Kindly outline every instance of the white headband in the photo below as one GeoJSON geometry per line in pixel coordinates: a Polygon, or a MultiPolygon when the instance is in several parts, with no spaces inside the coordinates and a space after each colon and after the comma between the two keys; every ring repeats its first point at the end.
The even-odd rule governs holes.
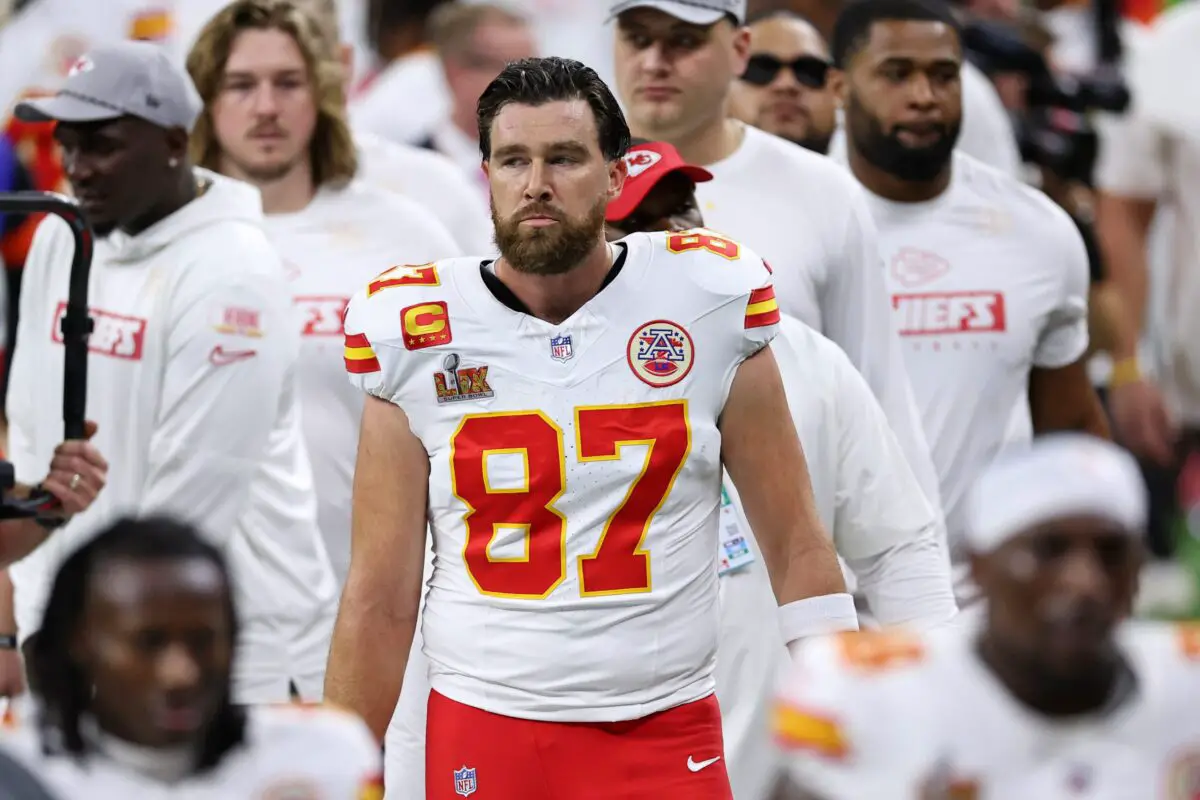
{"type": "Polygon", "coordinates": [[[974,552],[989,552],[1032,527],[1063,517],[1090,516],[1109,520],[1133,535],[1140,535],[1146,528],[1148,515],[1146,491],[1136,462],[1125,450],[1109,442],[1082,434],[1060,433],[1036,438],[1029,447],[1004,454],[982,472],[968,497],[966,542],[974,552]]]}

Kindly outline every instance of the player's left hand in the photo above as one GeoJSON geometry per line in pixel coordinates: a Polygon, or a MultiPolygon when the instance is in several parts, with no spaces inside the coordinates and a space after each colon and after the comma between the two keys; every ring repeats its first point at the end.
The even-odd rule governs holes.
{"type": "Polygon", "coordinates": [[[76,514],[90,507],[106,484],[108,464],[96,448],[88,442],[97,431],[96,423],[88,421],[85,425],[85,440],[68,440],[57,446],[51,463],[50,472],[41,486],[56,497],[67,515],[76,514]]]}
{"type": "Polygon", "coordinates": [[[1142,380],[1112,388],[1109,393],[1108,404],[1116,439],[1138,457],[1164,467],[1170,467],[1175,462],[1175,446],[1179,433],[1177,424],[1173,419],[1159,390],[1150,381],[1142,380]]]}

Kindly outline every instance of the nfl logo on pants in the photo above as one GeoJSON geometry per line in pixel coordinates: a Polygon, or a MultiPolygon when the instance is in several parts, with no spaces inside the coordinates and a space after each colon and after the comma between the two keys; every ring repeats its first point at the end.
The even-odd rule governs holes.
{"type": "Polygon", "coordinates": [[[468,797],[477,790],[476,771],[474,768],[469,768],[464,765],[461,769],[455,770],[453,774],[455,783],[455,789],[456,793],[464,797],[468,797]]]}

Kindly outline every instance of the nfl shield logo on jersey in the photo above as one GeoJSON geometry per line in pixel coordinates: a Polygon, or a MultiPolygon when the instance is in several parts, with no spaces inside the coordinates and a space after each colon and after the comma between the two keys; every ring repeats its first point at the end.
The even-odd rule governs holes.
{"type": "Polygon", "coordinates": [[[550,352],[553,359],[561,362],[565,362],[573,357],[573,348],[571,335],[565,335],[552,337],[550,341],[550,352]]]}
{"type": "Polygon", "coordinates": [[[464,765],[461,769],[454,771],[455,790],[457,794],[467,797],[476,792],[477,788],[476,775],[476,770],[473,768],[469,768],[464,765]]]}

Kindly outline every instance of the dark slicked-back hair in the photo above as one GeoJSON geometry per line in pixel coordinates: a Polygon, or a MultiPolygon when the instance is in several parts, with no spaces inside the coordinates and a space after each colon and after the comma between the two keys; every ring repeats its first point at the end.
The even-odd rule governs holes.
{"type": "Polygon", "coordinates": [[[940,22],[954,29],[961,42],[961,27],[942,0],[856,0],[847,5],[837,19],[832,36],[831,55],[834,65],[841,69],[848,69],[848,63],[867,42],[873,25],[878,22],[895,21],[940,22]]]}
{"type": "Polygon", "coordinates": [[[624,156],[629,147],[631,134],[625,117],[613,93],[594,70],[577,61],[558,57],[524,59],[508,64],[483,92],[478,101],[477,116],[480,148],[483,159],[489,160],[491,152],[491,130],[494,119],[505,106],[513,103],[535,106],[558,101],[585,100],[591,108],[597,123],[600,148],[606,159],[611,161],[624,156]]]}
{"type": "MultiPolygon", "coordinates": [[[[81,623],[92,581],[100,566],[115,561],[145,562],[198,559],[212,563],[224,575],[231,640],[236,643],[238,628],[232,597],[232,583],[223,555],[190,526],[165,517],[121,518],[69,557],[58,571],[52,587],[41,628],[35,637],[27,668],[31,674],[31,685],[42,702],[39,723],[44,747],[48,750],[58,749],[80,758],[89,752],[80,730],[80,721],[91,705],[92,679],[72,654],[72,642],[81,623]]],[[[202,743],[198,767],[201,771],[217,765],[223,755],[244,741],[246,719],[244,710],[231,704],[228,686],[223,701],[202,743]]]]}

